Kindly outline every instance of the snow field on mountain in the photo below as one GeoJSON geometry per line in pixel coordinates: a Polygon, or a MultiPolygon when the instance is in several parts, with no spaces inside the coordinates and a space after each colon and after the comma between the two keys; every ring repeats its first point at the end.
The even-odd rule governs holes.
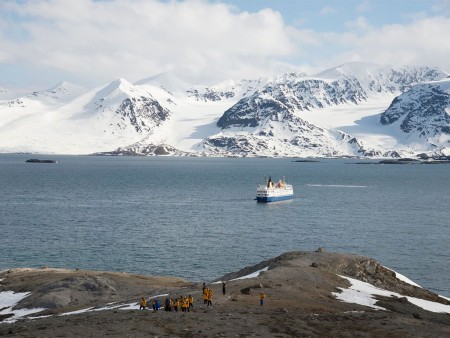
{"type": "Polygon", "coordinates": [[[224,110],[226,110],[231,103],[224,102],[214,103],[188,102],[177,101],[178,103],[175,107],[171,107],[172,114],[169,120],[165,122],[163,126],[147,139],[153,141],[149,143],[157,144],[162,143],[169,144],[178,149],[189,152],[197,150],[197,145],[205,138],[220,131],[216,124],[224,110]]]}
{"type": "MultiPolygon", "coordinates": [[[[208,101],[200,100],[194,96],[186,97],[187,92],[203,95],[208,92],[205,86],[191,85],[184,82],[173,76],[172,74],[165,73],[137,82],[136,85],[148,91],[165,107],[172,112],[169,119],[163,123],[160,128],[141,141],[151,144],[168,144],[173,146],[178,149],[189,152],[201,151],[200,143],[207,137],[220,132],[220,128],[216,124],[223,112],[233,105],[243,96],[254,90],[253,81],[249,81],[242,85],[234,81],[226,81],[213,87],[216,92],[231,90],[229,89],[239,87],[235,92],[236,96],[215,101],[208,101]]],[[[256,86],[260,82],[256,81],[256,86]]]]}
{"type": "Polygon", "coordinates": [[[381,113],[385,111],[396,96],[392,94],[385,93],[376,95],[359,104],[348,103],[337,106],[330,106],[323,108],[298,112],[299,117],[313,124],[321,127],[325,129],[335,129],[357,138],[367,146],[375,148],[391,149],[402,145],[398,143],[406,136],[399,130],[397,125],[384,126],[379,123],[381,113]]]}

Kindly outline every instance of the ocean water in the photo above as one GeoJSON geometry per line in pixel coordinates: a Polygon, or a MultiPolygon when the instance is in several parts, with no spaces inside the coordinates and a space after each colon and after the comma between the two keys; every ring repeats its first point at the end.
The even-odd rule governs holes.
{"type": "Polygon", "coordinates": [[[321,246],[328,251],[346,252],[373,257],[386,266],[408,277],[425,288],[445,296],[450,296],[450,165],[358,165],[355,160],[322,160],[316,163],[294,162],[290,159],[94,157],[84,156],[38,156],[62,161],[56,164],[36,164],[24,163],[31,155],[0,155],[0,269],[43,266],[132,272],[153,275],[173,275],[195,281],[209,281],[225,274],[292,250],[314,250],[321,246]],[[275,180],[284,176],[294,187],[295,198],[290,201],[268,204],[257,204],[254,199],[257,186],[269,175],[275,180]]]}

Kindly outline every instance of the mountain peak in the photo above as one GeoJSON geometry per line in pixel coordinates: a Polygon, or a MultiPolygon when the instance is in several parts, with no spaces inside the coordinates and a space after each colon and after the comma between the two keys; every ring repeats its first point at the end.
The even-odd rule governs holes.
{"type": "Polygon", "coordinates": [[[104,98],[110,96],[121,96],[124,94],[129,95],[134,91],[133,87],[134,87],[130,82],[123,78],[119,78],[115,80],[114,80],[106,85],[98,91],[94,100],[101,98],[104,98]]]}
{"type": "Polygon", "coordinates": [[[354,76],[358,78],[365,77],[371,74],[379,72],[382,68],[391,68],[387,66],[382,66],[378,64],[373,63],[359,62],[348,62],[335,67],[333,67],[319,73],[315,76],[321,79],[331,80],[335,80],[343,76],[354,76]]]}
{"type": "Polygon", "coordinates": [[[133,86],[129,81],[124,78],[118,78],[110,83],[111,86],[116,86],[117,88],[121,88],[126,89],[133,86]]]}
{"type": "Polygon", "coordinates": [[[86,91],[87,90],[86,88],[79,85],[64,81],[63,81],[46,90],[47,93],[51,93],[55,94],[60,93],[64,95],[73,96],[79,95],[86,91]]]}

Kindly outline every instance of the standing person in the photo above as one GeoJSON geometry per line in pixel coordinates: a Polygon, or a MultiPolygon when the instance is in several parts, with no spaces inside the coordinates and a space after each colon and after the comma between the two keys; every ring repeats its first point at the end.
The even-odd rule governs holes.
{"type": "Polygon", "coordinates": [[[189,308],[193,308],[193,303],[194,299],[193,301],[193,297],[194,296],[190,295],[188,297],[189,308]]]}
{"type": "Polygon", "coordinates": [[[173,305],[175,311],[178,312],[179,301],[178,298],[176,298],[173,305]]]}
{"type": "Polygon", "coordinates": [[[227,294],[226,293],[226,283],[224,282],[222,282],[222,287],[223,295],[227,294]]]}
{"type": "Polygon", "coordinates": [[[180,307],[182,312],[185,312],[185,307],[184,296],[181,296],[180,299],[180,307]]]}
{"type": "Polygon", "coordinates": [[[165,305],[164,307],[165,311],[171,311],[171,302],[169,297],[167,297],[165,301],[165,305]]]}
{"type": "Polygon", "coordinates": [[[145,309],[147,306],[147,302],[145,298],[143,297],[142,297],[139,304],[140,304],[140,308],[138,309],[142,310],[146,310],[145,309]]]}
{"type": "Polygon", "coordinates": [[[212,303],[213,293],[212,289],[208,289],[207,298],[207,306],[212,306],[212,303]]]}
{"type": "Polygon", "coordinates": [[[152,307],[153,311],[156,311],[156,301],[154,298],[152,301],[152,307]]]}
{"type": "Polygon", "coordinates": [[[265,295],[264,292],[261,291],[259,297],[260,295],[260,305],[263,306],[264,304],[265,295]]]}
{"type": "Polygon", "coordinates": [[[155,304],[155,310],[158,311],[159,310],[161,306],[159,301],[160,300],[156,299],[155,304]]]}
{"type": "Polygon", "coordinates": [[[205,281],[204,283],[203,281],[202,291],[203,295],[205,293],[206,285],[205,281]]]}
{"type": "Polygon", "coordinates": [[[186,312],[189,311],[189,304],[188,300],[186,296],[183,296],[181,299],[181,304],[182,312],[186,312]]]}
{"type": "Polygon", "coordinates": [[[208,297],[209,289],[205,287],[203,291],[203,298],[204,304],[207,304],[208,300],[208,297]]]}

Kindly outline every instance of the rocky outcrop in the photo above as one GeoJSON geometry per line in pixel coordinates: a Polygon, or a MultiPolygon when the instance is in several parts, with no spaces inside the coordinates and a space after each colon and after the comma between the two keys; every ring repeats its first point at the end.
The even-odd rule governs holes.
{"type": "Polygon", "coordinates": [[[449,301],[427,290],[407,283],[397,278],[395,272],[383,266],[377,261],[367,257],[341,253],[333,253],[327,252],[322,248],[313,252],[302,252],[296,251],[283,254],[275,258],[264,261],[257,264],[223,276],[216,280],[227,280],[239,278],[253,273],[266,268],[270,271],[282,267],[303,268],[308,266],[331,273],[338,275],[342,275],[357,279],[387,290],[410,296],[450,305],[449,301]]]}
{"type": "Polygon", "coordinates": [[[126,98],[119,107],[116,112],[126,124],[117,124],[122,127],[123,127],[129,124],[139,133],[146,133],[150,132],[169,118],[170,113],[167,109],[162,107],[159,102],[149,97],[140,96],[142,97],[136,97],[126,98]]]}
{"type": "Polygon", "coordinates": [[[182,151],[171,146],[166,144],[159,144],[157,145],[138,142],[138,143],[133,144],[125,147],[121,147],[113,151],[107,152],[102,152],[91,154],[97,156],[199,156],[195,154],[182,151]]]}
{"type": "Polygon", "coordinates": [[[44,314],[52,314],[64,311],[103,305],[108,303],[136,298],[140,299],[140,295],[151,291],[164,293],[174,288],[185,287],[193,284],[174,277],[153,277],[111,272],[43,268],[41,269],[13,269],[3,272],[0,291],[12,290],[16,292],[30,292],[30,295],[19,302],[14,309],[22,309],[41,308],[45,309],[44,314]]]}
{"type": "Polygon", "coordinates": [[[412,89],[395,98],[388,109],[380,115],[380,124],[389,125],[399,122],[399,128],[403,133],[416,134],[420,138],[432,140],[433,137],[444,135],[450,135],[450,116],[447,112],[450,106],[450,80],[432,84],[422,84],[414,86],[412,89]]]}

